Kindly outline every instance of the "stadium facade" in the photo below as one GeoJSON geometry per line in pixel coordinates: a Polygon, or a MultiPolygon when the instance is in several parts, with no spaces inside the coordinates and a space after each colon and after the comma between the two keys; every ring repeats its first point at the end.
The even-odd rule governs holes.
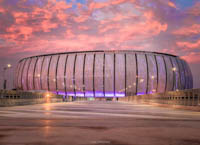
{"type": "Polygon", "coordinates": [[[36,56],[25,58],[19,61],[16,73],[15,85],[17,89],[24,90],[46,90],[69,96],[86,97],[120,97],[147,94],[159,92],[171,91],[189,89],[193,87],[193,80],[190,68],[185,61],[176,56],[162,53],[127,50],[122,50],[118,51],[90,51],[72,52],[60,53],[36,56]]]}

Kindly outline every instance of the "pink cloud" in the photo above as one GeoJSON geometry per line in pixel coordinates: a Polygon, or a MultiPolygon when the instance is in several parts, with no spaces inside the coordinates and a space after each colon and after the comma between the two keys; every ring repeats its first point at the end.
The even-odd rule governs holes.
{"type": "Polygon", "coordinates": [[[194,43],[185,41],[181,41],[176,43],[178,47],[183,47],[181,48],[189,49],[200,48],[200,40],[199,40],[195,42],[194,43]]]}
{"type": "Polygon", "coordinates": [[[188,62],[191,63],[196,63],[200,62],[200,53],[198,52],[199,53],[192,52],[186,55],[181,57],[182,58],[188,62]]]}
{"type": "Polygon", "coordinates": [[[200,16],[200,10],[199,12],[200,6],[200,2],[196,2],[194,6],[187,11],[187,13],[195,16],[200,16]]]}
{"type": "Polygon", "coordinates": [[[73,18],[75,22],[79,23],[84,22],[89,19],[89,16],[87,15],[82,15],[80,16],[76,16],[73,18]]]}
{"type": "Polygon", "coordinates": [[[190,36],[188,35],[199,34],[200,32],[200,24],[192,24],[194,25],[190,26],[183,27],[173,32],[173,34],[177,35],[190,36]]]}
{"type": "Polygon", "coordinates": [[[7,11],[2,7],[0,7],[0,13],[5,13],[7,11]]]}

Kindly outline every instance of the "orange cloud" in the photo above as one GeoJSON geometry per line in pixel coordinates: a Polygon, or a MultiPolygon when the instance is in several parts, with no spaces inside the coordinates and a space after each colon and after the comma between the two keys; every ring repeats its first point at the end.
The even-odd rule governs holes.
{"type": "Polygon", "coordinates": [[[169,1],[168,3],[168,7],[169,6],[173,8],[176,8],[176,6],[173,2],[169,1]]]}

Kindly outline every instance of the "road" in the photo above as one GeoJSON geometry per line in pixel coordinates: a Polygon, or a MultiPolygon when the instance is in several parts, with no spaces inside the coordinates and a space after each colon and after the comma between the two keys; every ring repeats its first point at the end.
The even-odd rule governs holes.
{"type": "Polygon", "coordinates": [[[81,102],[59,103],[45,104],[10,107],[0,107],[0,145],[200,145],[200,112],[187,111],[183,110],[176,110],[168,108],[164,108],[147,105],[122,103],[122,102],[89,101],[91,102],[81,102]]]}

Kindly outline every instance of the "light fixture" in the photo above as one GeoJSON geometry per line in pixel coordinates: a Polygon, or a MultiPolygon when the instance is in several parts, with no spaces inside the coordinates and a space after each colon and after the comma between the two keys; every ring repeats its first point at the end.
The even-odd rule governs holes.
{"type": "Polygon", "coordinates": [[[140,79],[140,83],[144,82],[144,79],[140,79]]]}
{"type": "Polygon", "coordinates": [[[47,92],[46,97],[49,98],[50,96],[49,92],[48,94],[47,92]]]}
{"type": "Polygon", "coordinates": [[[173,66],[172,71],[176,71],[176,67],[174,67],[173,66]]]}
{"type": "Polygon", "coordinates": [[[11,64],[7,64],[7,66],[9,69],[12,65],[11,64]]]}

